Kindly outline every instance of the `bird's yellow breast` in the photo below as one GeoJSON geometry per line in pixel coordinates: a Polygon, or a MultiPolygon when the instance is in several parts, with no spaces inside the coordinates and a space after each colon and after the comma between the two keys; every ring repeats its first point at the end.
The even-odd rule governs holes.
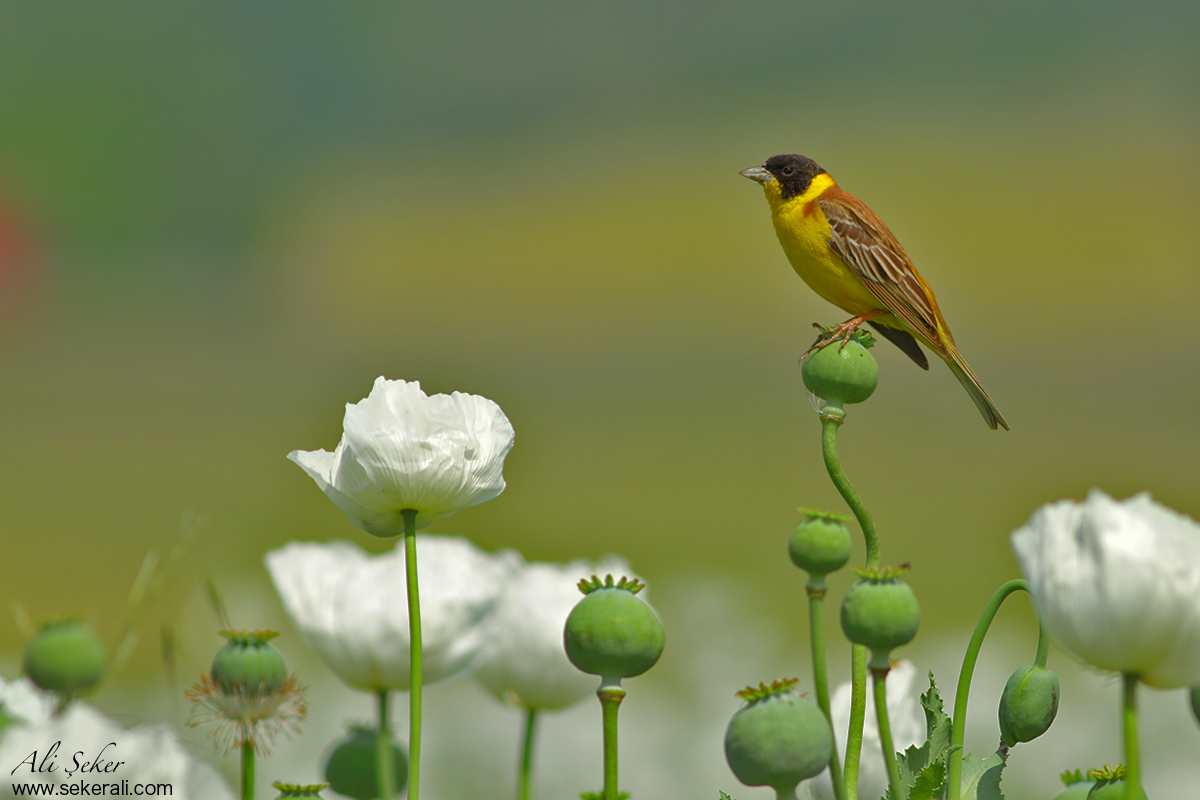
{"type": "Polygon", "coordinates": [[[813,291],[827,301],[856,316],[883,308],[882,304],[862,283],[845,262],[830,249],[831,228],[816,199],[836,183],[826,172],[814,177],[809,187],[803,194],[787,199],[782,198],[778,182],[764,183],[764,190],[771,209],[774,228],[783,249],[795,271],[813,291]]]}

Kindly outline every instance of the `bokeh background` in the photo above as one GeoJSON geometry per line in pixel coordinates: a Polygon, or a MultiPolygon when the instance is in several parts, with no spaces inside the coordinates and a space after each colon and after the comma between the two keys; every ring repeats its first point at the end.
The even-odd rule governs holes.
{"type": "MultiPolygon", "coordinates": [[[[343,403],[361,399],[379,374],[495,398],[518,431],[502,497],[436,527],[546,561],[620,552],[648,579],[672,640],[663,663],[626,706],[644,742],[624,765],[635,797],[763,796],[733,785],[719,748],[738,686],[791,673],[807,678],[802,582],[782,550],[799,506],[843,508],[821,467],[818,424],[795,367],[816,322],[841,320],[793,274],[775,240],[760,190],[736,172],[780,151],[809,154],[886,220],[934,288],[961,347],[1013,427],[993,434],[945,368],[922,372],[884,341],[879,391],[842,429],[842,460],[881,526],[885,562],[911,562],[925,627],[907,655],[952,686],[970,627],[995,586],[1018,573],[1007,537],[1039,504],[1101,487],[1118,497],[1149,489],[1161,502],[1199,517],[1200,320],[1200,103],[1200,7],[1188,2],[948,4],[746,2],[342,4],[204,2],[9,5],[0,20],[0,520],[5,613],[0,632],[5,676],[17,674],[24,621],[82,612],[103,636],[116,637],[129,589],[148,551],[169,551],[189,509],[208,522],[141,621],[141,643],[96,703],[125,720],[186,717],[162,668],[159,626],[181,630],[177,684],[203,670],[218,641],[200,589],[205,575],[222,586],[238,624],[286,626],[261,564],[262,553],[291,539],[348,538],[374,550],[388,546],[353,529],[285,454],[337,443],[343,403]]],[[[463,681],[431,689],[430,798],[481,796],[512,779],[517,719],[463,681]]],[[[1119,761],[1116,688],[1054,653],[1068,688],[1054,741],[1009,761],[1014,797],[1050,796],[1059,770],[1119,761]]],[[[1147,786],[1152,796],[1184,797],[1199,777],[1200,734],[1177,693],[1146,695],[1147,786]]],[[[288,635],[283,649],[315,686],[313,724],[262,778],[316,779],[313,757],[350,713],[370,716],[288,635]]],[[[551,719],[542,797],[566,797],[600,780],[597,751],[573,753],[562,744],[599,738],[592,707],[551,719]]],[[[1032,656],[1036,630],[1027,601],[1003,611],[985,655],[992,684],[1032,656]]],[[[993,749],[996,686],[981,679],[969,747],[993,749]]]]}

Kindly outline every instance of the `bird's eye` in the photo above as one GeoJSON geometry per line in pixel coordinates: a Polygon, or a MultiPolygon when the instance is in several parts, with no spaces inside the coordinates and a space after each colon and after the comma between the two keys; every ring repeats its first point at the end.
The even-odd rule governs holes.
{"type": "Polygon", "coordinates": [[[794,174],[795,170],[793,166],[786,166],[781,171],[784,176],[790,176],[794,174]]]}

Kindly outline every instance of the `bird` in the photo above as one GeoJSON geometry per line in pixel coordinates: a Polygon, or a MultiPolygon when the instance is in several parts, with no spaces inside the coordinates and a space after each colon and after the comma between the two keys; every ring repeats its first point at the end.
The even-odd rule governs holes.
{"type": "Polygon", "coordinates": [[[854,316],[848,321],[824,330],[809,352],[841,339],[843,344],[866,321],[923,369],[930,367],[918,340],[944,360],[971,398],[992,430],[1010,427],[957,348],[929,284],[920,276],[894,234],[864,202],[840,188],[828,172],[808,157],[795,154],[775,155],[760,165],[743,170],[739,174],[761,183],[770,208],[775,232],[794,270],[820,297],[854,316]]]}

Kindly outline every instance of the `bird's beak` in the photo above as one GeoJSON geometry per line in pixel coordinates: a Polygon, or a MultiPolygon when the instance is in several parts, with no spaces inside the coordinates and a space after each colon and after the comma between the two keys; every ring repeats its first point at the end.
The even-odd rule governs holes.
{"type": "Polygon", "coordinates": [[[741,170],[739,174],[743,176],[761,183],[765,184],[775,180],[774,176],[762,165],[741,170]]]}

